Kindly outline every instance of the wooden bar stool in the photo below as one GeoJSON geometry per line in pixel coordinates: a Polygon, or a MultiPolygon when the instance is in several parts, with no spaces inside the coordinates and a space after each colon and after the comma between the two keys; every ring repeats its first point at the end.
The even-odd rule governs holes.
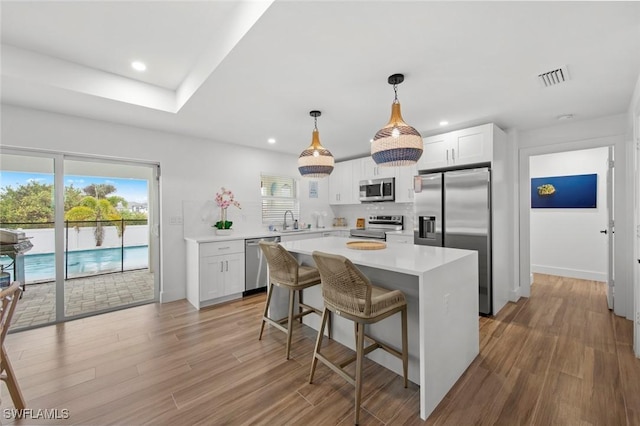
{"type": "Polygon", "coordinates": [[[312,362],[309,383],[312,383],[317,361],[321,361],[355,387],[355,424],[359,423],[361,399],[363,357],[377,348],[381,348],[402,360],[403,366],[404,388],[408,386],[407,306],[404,294],[398,290],[389,290],[373,286],[367,277],[345,257],[316,251],[312,254],[322,280],[322,293],[325,305],[312,362]],[[322,338],[329,311],[354,322],[356,333],[356,355],[339,363],[330,360],[321,353],[322,338]],[[375,323],[396,313],[401,312],[402,328],[402,348],[401,352],[365,334],[365,325],[375,323]],[[355,377],[348,373],[344,367],[356,361],[355,377]],[[372,343],[364,347],[365,337],[372,343]]]}
{"type": "Polygon", "coordinates": [[[320,284],[320,276],[317,269],[313,267],[299,265],[296,258],[278,243],[261,241],[259,245],[267,260],[269,272],[269,282],[267,296],[260,331],[259,340],[261,340],[266,321],[287,334],[286,353],[286,359],[290,358],[290,351],[293,321],[311,313],[322,314],[319,309],[303,303],[302,298],[302,290],[306,288],[320,284]],[[268,313],[274,285],[289,290],[289,297],[288,316],[277,320],[269,317],[268,313]],[[299,313],[294,314],[295,296],[297,292],[298,296],[299,313]],[[286,321],[287,327],[282,326],[286,321]]]}
{"type": "Polygon", "coordinates": [[[10,362],[4,344],[6,335],[10,326],[13,315],[22,290],[20,288],[20,282],[14,281],[11,286],[0,291],[0,379],[6,383],[7,387],[15,408],[21,410],[26,408],[26,404],[24,398],[20,389],[10,362]]]}

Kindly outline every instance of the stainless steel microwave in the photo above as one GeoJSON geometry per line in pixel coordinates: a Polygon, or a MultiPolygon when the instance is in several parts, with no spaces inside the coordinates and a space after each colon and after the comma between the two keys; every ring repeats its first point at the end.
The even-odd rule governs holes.
{"type": "Polygon", "coordinates": [[[362,202],[370,202],[395,201],[395,178],[382,178],[380,179],[364,180],[359,182],[359,200],[362,202]]]}

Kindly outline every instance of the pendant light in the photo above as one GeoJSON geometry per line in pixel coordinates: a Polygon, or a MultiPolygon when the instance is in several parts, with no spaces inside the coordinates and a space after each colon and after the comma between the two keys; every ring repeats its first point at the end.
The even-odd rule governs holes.
{"type": "Polygon", "coordinates": [[[417,130],[405,123],[401,115],[400,105],[397,95],[397,85],[403,82],[405,76],[401,74],[393,74],[388,79],[388,83],[393,85],[395,96],[391,112],[391,117],[387,125],[377,132],[371,145],[371,155],[376,164],[383,166],[406,166],[416,164],[423,152],[423,141],[421,135],[417,130]]]}
{"type": "Polygon", "coordinates": [[[298,162],[300,174],[304,177],[321,178],[329,176],[333,170],[334,166],[334,158],[331,153],[321,145],[317,125],[317,118],[321,115],[320,111],[314,110],[310,112],[310,116],[314,117],[314,126],[311,145],[302,152],[299,157],[298,162]]]}

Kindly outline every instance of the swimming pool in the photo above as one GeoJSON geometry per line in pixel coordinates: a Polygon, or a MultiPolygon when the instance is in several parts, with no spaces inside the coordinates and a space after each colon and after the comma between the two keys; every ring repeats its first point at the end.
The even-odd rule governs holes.
{"type": "MultiPolygon", "coordinates": [[[[120,247],[108,248],[74,251],[67,252],[67,278],[73,278],[121,271],[122,252],[120,247]]],[[[25,282],[30,283],[55,280],[55,261],[53,252],[44,254],[28,254],[24,255],[25,267],[25,282]]],[[[149,267],[148,254],[148,245],[140,246],[124,247],[124,259],[123,270],[143,269],[149,267]]],[[[3,257],[1,262],[4,266],[10,263],[10,259],[3,257]]],[[[6,272],[13,272],[11,267],[6,272]]]]}

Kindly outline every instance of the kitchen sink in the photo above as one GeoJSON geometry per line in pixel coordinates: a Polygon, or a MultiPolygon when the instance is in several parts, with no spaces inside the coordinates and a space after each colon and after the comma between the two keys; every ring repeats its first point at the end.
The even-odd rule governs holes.
{"type": "Polygon", "coordinates": [[[290,233],[303,232],[307,230],[305,229],[289,229],[285,230],[280,230],[276,232],[283,233],[290,233]]]}

